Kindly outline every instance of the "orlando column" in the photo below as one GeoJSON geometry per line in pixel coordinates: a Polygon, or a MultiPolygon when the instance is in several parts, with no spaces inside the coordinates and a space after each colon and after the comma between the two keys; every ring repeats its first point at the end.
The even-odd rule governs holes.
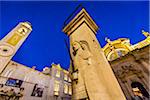
{"type": "Polygon", "coordinates": [[[125,100],[125,99],[124,95],[110,66],[105,56],[95,35],[98,29],[98,27],[96,24],[84,8],[80,8],[82,9],[78,9],[77,15],[75,11],[76,16],[71,15],[72,19],[65,23],[67,23],[63,29],[63,32],[67,34],[69,36],[70,42],[70,52],[72,63],[73,63],[70,69],[71,69],[72,73],[73,81],[73,95],[72,99],[75,100],[80,100],[78,99],[87,100],[87,99],[94,100],[125,100]]]}

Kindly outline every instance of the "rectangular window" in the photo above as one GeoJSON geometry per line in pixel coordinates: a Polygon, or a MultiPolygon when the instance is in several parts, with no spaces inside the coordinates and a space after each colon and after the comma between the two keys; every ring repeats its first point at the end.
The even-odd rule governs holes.
{"type": "Polygon", "coordinates": [[[56,75],[56,77],[60,77],[60,70],[57,70],[56,75]]]}
{"type": "Polygon", "coordinates": [[[64,84],[64,93],[67,94],[68,92],[68,85],[66,84],[64,84]]]}
{"type": "Polygon", "coordinates": [[[78,78],[78,71],[74,72],[73,73],[73,80],[77,80],[78,78]]]}
{"type": "Polygon", "coordinates": [[[54,88],[54,95],[59,95],[60,86],[60,82],[59,81],[55,81],[54,88]]]}
{"type": "Polygon", "coordinates": [[[69,95],[72,95],[72,88],[73,87],[69,86],[69,95]]]}
{"type": "Polygon", "coordinates": [[[64,74],[64,80],[67,81],[68,79],[68,75],[66,74],[64,74]]]}
{"type": "Polygon", "coordinates": [[[43,97],[42,96],[44,89],[43,87],[39,86],[37,85],[39,84],[35,84],[35,85],[32,92],[31,96],[39,97],[43,97]]]}
{"type": "Polygon", "coordinates": [[[69,77],[68,81],[71,82],[71,78],[69,77]]]}

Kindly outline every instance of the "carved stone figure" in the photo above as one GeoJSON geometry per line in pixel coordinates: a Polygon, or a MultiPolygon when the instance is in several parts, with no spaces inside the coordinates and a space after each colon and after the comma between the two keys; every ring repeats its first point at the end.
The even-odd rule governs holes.
{"type": "Polygon", "coordinates": [[[89,93],[87,94],[86,95],[90,97],[90,100],[101,100],[102,98],[102,96],[99,96],[99,93],[103,93],[103,96],[107,99],[105,100],[109,99],[108,100],[110,99],[107,92],[106,93],[106,88],[105,88],[103,83],[99,81],[103,81],[99,79],[94,80],[95,77],[99,77],[98,76],[96,72],[95,74],[96,70],[94,66],[96,66],[96,62],[94,60],[92,56],[92,54],[90,50],[90,48],[87,42],[83,40],[82,40],[78,42],[76,40],[73,44],[73,49],[74,51],[72,52],[76,52],[76,54],[74,58],[74,64],[76,68],[77,70],[78,68],[79,74],[78,72],[78,77],[80,81],[80,84],[84,84],[85,88],[84,89],[85,93],[89,93]],[[96,87],[90,88],[93,85],[96,87]]]}

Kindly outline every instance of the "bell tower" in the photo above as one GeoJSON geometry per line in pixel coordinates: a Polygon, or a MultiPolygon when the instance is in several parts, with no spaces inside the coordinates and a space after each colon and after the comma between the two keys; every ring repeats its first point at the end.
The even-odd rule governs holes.
{"type": "Polygon", "coordinates": [[[31,25],[29,22],[21,22],[1,40],[0,41],[0,74],[1,74],[5,67],[11,59],[15,54],[20,47],[28,36],[32,30],[31,25]]]}
{"type": "Polygon", "coordinates": [[[75,100],[81,100],[79,99],[85,100],[89,100],[87,99],[94,100],[125,100],[125,97],[115,76],[106,58],[102,49],[99,44],[98,40],[97,40],[95,35],[96,35],[98,28],[96,24],[84,8],[81,8],[75,16],[72,16],[72,19],[67,23],[63,29],[63,32],[69,36],[70,42],[70,53],[73,65],[71,69],[72,73],[73,84],[73,95],[72,99],[75,100]]]}

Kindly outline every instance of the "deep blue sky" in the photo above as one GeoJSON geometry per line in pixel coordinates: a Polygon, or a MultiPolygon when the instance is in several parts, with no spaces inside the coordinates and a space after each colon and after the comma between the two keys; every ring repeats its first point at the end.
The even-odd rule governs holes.
{"type": "Polygon", "coordinates": [[[4,2],[0,1],[0,40],[15,26],[22,21],[29,21],[32,25],[33,31],[13,58],[13,60],[31,67],[35,65],[39,71],[43,69],[42,68],[46,66],[50,66],[52,62],[60,63],[62,67],[67,69],[69,66],[69,56],[64,42],[64,38],[67,39],[67,37],[62,31],[63,24],[66,19],[74,10],[79,4],[82,4],[90,14],[99,26],[100,30],[98,32],[97,37],[102,47],[106,44],[105,37],[108,36],[112,40],[122,37],[126,37],[131,39],[131,43],[134,44],[144,39],[145,38],[141,33],[142,28],[147,31],[149,30],[149,10],[148,12],[149,2],[147,1],[129,1],[125,2],[116,1],[118,2],[110,1],[105,2],[100,1],[90,2],[69,2],[65,1],[59,2],[40,2],[36,1],[22,2],[4,2]]]}

